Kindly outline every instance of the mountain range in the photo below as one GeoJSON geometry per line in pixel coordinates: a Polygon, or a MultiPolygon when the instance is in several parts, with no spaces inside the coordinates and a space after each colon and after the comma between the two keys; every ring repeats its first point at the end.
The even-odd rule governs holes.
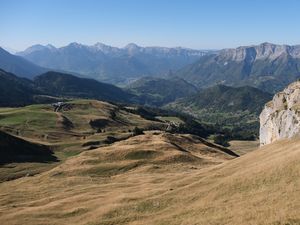
{"type": "Polygon", "coordinates": [[[282,89],[288,84],[300,77],[300,45],[293,46],[285,45],[277,45],[269,43],[264,43],[254,46],[245,46],[234,49],[224,49],[215,54],[212,54],[202,57],[196,62],[181,69],[175,73],[175,75],[183,78],[201,88],[212,86],[218,84],[222,84],[230,86],[241,86],[250,85],[272,93],[282,89]]]}
{"type": "Polygon", "coordinates": [[[20,75],[26,74],[28,78],[40,73],[35,72],[45,68],[58,71],[66,71],[82,77],[90,78],[109,83],[125,86],[138,79],[150,76],[162,78],[171,78],[178,77],[183,79],[199,88],[205,88],[219,84],[236,87],[241,86],[252,86],[268,92],[273,93],[280,90],[288,84],[300,77],[300,45],[291,46],[287,45],[279,45],[268,43],[263,43],[259,45],[247,46],[243,46],[232,49],[225,49],[218,51],[196,50],[181,48],[149,47],[141,47],[132,43],[122,48],[113,47],[99,43],[90,46],[77,43],[72,43],[63,47],[57,48],[52,45],[34,45],[23,51],[16,54],[37,65],[30,65],[36,69],[32,72],[21,71],[27,67],[18,65],[18,70],[6,63],[1,62],[5,66],[0,67],[10,72],[20,75]]]}
{"type": "Polygon", "coordinates": [[[24,51],[16,53],[21,56],[37,65],[55,70],[66,71],[79,74],[82,76],[92,78],[97,80],[115,84],[125,84],[131,81],[144,76],[157,76],[165,75],[177,70],[186,65],[194,62],[204,55],[208,54],[211,51],[199,50],[195,50],[183,48],[147,47],[141,47],[133,43],[129,44],[123,48],[119,48],[106,45],[99,43],[90,46],[77,43],[72,43],[63,47],[57,48],[51,45],[35,45],[28,48],[24,51]]]}

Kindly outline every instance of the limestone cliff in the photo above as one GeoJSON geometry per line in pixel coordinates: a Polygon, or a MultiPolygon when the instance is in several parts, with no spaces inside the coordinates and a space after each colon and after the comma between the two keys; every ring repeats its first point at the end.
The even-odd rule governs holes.
{"type": "Polygon", "coordinates": [[[290,138],[295,136],[300,135],[300,81],[296,81],[288,86],[284,91],[278,93],[274,96],[272,101],[268,102],[265,106],[260,116],[260,144],[263,145],[271,143],[279,139],[290,138]]]}

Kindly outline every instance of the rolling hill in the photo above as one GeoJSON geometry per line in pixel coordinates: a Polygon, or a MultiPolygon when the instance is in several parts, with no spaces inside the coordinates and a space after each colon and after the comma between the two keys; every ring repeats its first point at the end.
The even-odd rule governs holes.
{"type": "Polygon", "coordinates": [[[152,135],[148,134],[134,137],[107,147],[85,152],[68,160],[59,166],[45,173],[32,177],[28,177],[0,184],[1,195],[0,202],[0,221],[10,224],[46,224],[50,219],[52,224],[176,224],[249,224],[299,224],[299,185],[300,145],[299,140],[283,141],[269,145],[238,158],[232,160],[222,153],[214,150],[203,151],[206,147],[200,143],[195,145],[193,141],[184,136],[152,135]],[[206,163],[210,158],[214,158],[215,165],[206,163]]]}
{"type": "MultiPolygon", "coordinates": [[[[167,117],[146,109],[139,107],[118,106],[110,103],[93,100],[78,100],[66,101],[60,107],[56,108],[50,104],[46,104],[30,105],[25,107],[13,108],[0,108],[0,130],[4,131],[15,136],[20,137],[28,142],[38,143],[52,150],[55,156],[60,163],[70,157],[78,154],[82,152],[109,145],[113,143],[122,141],[134,136],[141,135],[149,131],[154,135],[163,133],[169,128],[171,117],[167,117]]],[[[236,157],[234,153],[227,149],[209,142],[204,139],[212,131],[207,128],[195,123],[191,129],[190,121],[186,122],[173,116],[171,119],[179,121],[181,125],[179,130],[168,131],[180,136],[188,133],[193,134],[190,140],[204,145],[215,150],[231,156],[236,157]]],[[[15,179],[26,175],[38,174],[41,170],[45,171],[54,167],[58,163],[19,163],[12,166],[8,165],[0,169],[0,181],[15,179]]],[[[4,141],[4,151],[7,146],[4,141]]],[[[14,157],[14,152],[10,152],[12,157],[14,157]]],[[[184,150],[174,144],[176,148],[184,150]]],[[[172,137],[171,133],[168,137],[172,137]]],[[[24,149],[25,154],[27,149],[24,149]]],[[[25,142],[24,146],[27,146],[25,142]]]]}
{"type": "Polygon", "coordinates": [[[259,88],[270,93],[274,93],[282,89],[286,86],[300,77],[300,46],[277,45],[268,43],[264,43],[256,46],[244,46],[234,49],[225,49],[220,51],[216,54],[207,55],[199,59],[198,61],[179,70],[175,75],[183,78],[201,88],[204,88],[218,84],[221,84],[229,86],[243,86],[247,85],[259,88]]]}

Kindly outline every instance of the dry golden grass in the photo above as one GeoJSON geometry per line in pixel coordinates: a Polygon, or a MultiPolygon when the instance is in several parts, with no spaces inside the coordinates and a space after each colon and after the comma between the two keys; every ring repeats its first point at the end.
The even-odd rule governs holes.
{"type": "Polygon", "coordinates": [[[243,155],[248,153],[252,151],[257,149],[259,146],[259,140],[253,141],[235,140],[229,142],[230,146],[229,149],[230,149],[240,155],[243,155]]]}
{"type": "Polygon", "coordinates": [[[147,134],[139,136],[102,148],[85,152],[68,160],[64,163],[49,171],[33,177],[26,177],[0,184],[0,224],[87,224],[91,225],[118,224],[213,224],[275,224],[300,224],[300,140],[282,141],[269,145],[238,158],[227,160],[231,157],[195,141],[185,141],[188,136],[169,136],[165,134],[147,134]],[[168,161],[173,155],[185,156],[197,160],[177,161],[168,161]],[[131,163],[138,163],[130,168],[131,163]]]}

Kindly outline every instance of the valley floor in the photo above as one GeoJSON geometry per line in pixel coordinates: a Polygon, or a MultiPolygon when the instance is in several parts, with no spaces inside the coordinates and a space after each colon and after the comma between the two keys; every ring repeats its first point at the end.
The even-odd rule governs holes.
{"type": "Polygon", "coordinates": [[[276,225],[285,224],[300,224],[300,140],[281,141],[256,150],[237,158],[225,154],[214,150],[208,154],[194,149],[204,149],[208,147],[199,142],[194,142],[195,146],[191,146],[186,143],[181,146],[175,146],[178,140],[183,141],[186,137],[180,136],[174,138],[163,134],[153,135],[146,134],[125,140],[106,147],[84,152],[69,159],[60,165],[48,171],[32,177],[24,177],[16,180],[0,183],[0,223],[8,225],[13,224],[87,224],[91,225],[126,224],[206,224],[272,224],[276,225]],[[99,164],[103,159],[107,162],[104,167],[99,164]],[[146,158],[151,161],[153,163],[145,163],[146,158]]]}

